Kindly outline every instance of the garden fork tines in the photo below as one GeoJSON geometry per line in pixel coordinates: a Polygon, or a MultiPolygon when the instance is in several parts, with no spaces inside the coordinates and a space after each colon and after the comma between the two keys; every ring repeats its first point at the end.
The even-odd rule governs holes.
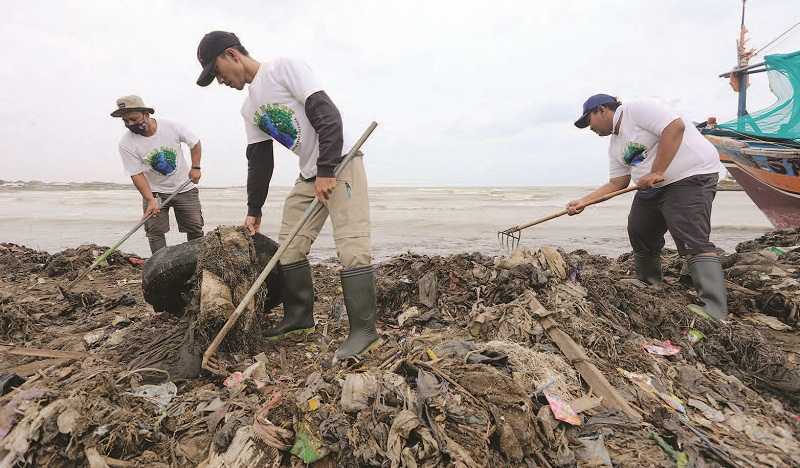
{"type": "Polygon", "coordinates": [[[512,251],[518,247],[521,239],[521,230],[517,226],[498,232],[498,239],[500,243],[501,247],[508,251],[512,251]]]}
{"type": "Polygon", "coordinates": [[[213,356],[203,356],[202,368],[216,375],[221,376],[228,376],[227,367],[223,360],[217,358],[213,356]]]}
{"type": "MultiPolygon", "coordinates": [[[[565,209],[524,224],[515,226],[505,230],[498,232],[498,238],[501,244],[505,246],[507,250],[512,250],[519,246],[521,235],[521,231],[532,226],[560,217],[569,213],[569,211],[565,209]]],[[[591,200],[578,207],[578,214],[586,207],[608,200],[622,194],[637,190],[639,188],[635,185],[623,189],[612,192],[591,200]]]]}

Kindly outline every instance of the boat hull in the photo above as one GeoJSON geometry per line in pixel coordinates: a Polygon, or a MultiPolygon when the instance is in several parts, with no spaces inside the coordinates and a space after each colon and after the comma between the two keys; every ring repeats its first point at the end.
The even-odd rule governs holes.
{"type": "Polygon", "coordinates": [[[794,166],[777,166],[785,173],[777,173],[773,167],[777,164],[786,165],[788,160],[794,165],[793,158],[783,159],[774,157],[774,153],[767,150],[759,153],[760,149],[734,139],[706,135],[719,151],[721,161],[728,171],[741,186],[754,203],[777,229],[790,229],[800,227],[800,178],[794,166]],[[763,163],[759,164],[755,159],[760,157],[765,160],[769,154],[773,169],[764,169],[770,165],[763,163]]]}

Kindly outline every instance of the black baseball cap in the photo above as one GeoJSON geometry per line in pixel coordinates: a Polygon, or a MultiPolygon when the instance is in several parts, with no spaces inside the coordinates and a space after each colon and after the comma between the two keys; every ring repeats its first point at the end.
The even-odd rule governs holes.
{"type": "Polygon", "coordinates": [[[575,121],[574,125],[579,128],[586,128],[589,124],[589,116],[592,111],[598,107],[607,104],[616,103],[618,98],[605,94],[597,94],[588,98],[583,105],[583,111],[581,117],[575,121]]]}
{"type": "Polygon", "coordinates": [[[222,31],[212,31],[203,37],[198,46],[197,53],[197,57],[203,69],[197,81],[198,86],[207,86],[215,79],[215,59],[228,48],[241,45],[240,41],[234,33],[222,31]]]}

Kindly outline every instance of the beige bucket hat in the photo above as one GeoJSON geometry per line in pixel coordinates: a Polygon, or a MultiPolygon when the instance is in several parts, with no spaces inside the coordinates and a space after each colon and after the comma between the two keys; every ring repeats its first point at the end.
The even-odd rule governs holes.
{"type": "Polygon", "coordinates": [[[136,95],[129,95],[118,98],[116,102],[118,108],[110,114],[113,117],[121,117],[125,112],[132,111],[142,111],[152,114],[156,111],[152,108],[145,106],[142,98],[136,95]]]}

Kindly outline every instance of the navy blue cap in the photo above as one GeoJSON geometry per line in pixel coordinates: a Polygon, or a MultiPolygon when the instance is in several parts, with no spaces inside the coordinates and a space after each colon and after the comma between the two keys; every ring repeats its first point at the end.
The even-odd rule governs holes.
{"type": "Polygon", "coordinates": [[[586,128],[589,124],[589,116],[592,111],[601,105],[615,103],[617,102],[617,98],[606,94],[597,94],[588,98],[583,105],[583,112],[581,117],[574,123],[577,128],[586,128]]]}

